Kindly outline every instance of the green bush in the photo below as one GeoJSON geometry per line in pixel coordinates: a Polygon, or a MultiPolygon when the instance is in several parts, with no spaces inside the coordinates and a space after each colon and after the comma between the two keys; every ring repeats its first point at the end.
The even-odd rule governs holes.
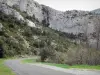
{"type": "Polygon", "coordinates": [[[53,58],[55,55],[55,50],[50,47],[46,47],[42,49],[41,49],[40,53],[42,63],[43,62],[48,58],[53,58]]]}
{"type": "Polygon", "coordinates": [[[56,63],[60,64],[58,63],[62,64],[65,64],[66,62],[67,54],[65,53],[59,52],[55,52],[55,57],[52,58],[51,62],[56,63]]]}

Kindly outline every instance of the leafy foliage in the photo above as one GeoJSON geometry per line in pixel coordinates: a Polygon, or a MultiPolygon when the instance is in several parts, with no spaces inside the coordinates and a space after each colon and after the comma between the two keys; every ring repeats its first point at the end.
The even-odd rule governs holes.
{"type": "MultiPolygon", "coordinates": [[[[18,55],[20,56],[21,55],[32,55],[41,53],[42,50],[42,54],[45,50],[46,52],[46,49],[50,49],[48,50],[51,51],[53,47],[54,50],[56,50],[54,46],[55,45],[52,45],[53,42],[59,46],[59,45],[63,45],[64,49],[67,49],[65,50],[66,52],[68,48],[66,48],[66,44],[64,47],[65,42],[64,44],[65,41],[67,45],[68,39],[67,41],[67,37],[66,39],[59,35],[58,32],[47,27],[40,26],[40,28],[34,28],[27,26],[27,24],[26,23],[22,21],[18,21],[16,18],[11,15],[5,15],[4,13],[0,12],[1,15],[2,13],[2,16],[0,16],[0,23],[4,24],[3,25],[3,31],[1,33],[0,37],[0,41],[3,46],[4,53],[4,57],[8,57],[8,56],[10,57],[18,55]],[[35,35],[38,38],[34,38],[35,35]],[[48,47],[50,48],[47,48],[48,47]]],[[[33,20],[36,22],[38,21],[33,20]]]]}

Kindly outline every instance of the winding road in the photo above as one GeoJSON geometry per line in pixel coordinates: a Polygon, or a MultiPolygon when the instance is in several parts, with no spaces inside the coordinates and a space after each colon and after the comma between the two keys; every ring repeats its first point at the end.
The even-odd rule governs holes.
{"type": "Polygon", "coordinates": [[[43,66],[37,64],[37,65],[28,64],[24,64],[19,61],[21,60],[8,60],[4,63],[13,70],[16,74],[17,75],[100,75],[100,71],[93,71],[95,72],[91,71],[81,71],[73,70],[69,70],[63,71],[66,69],[63,69],[55,67],[46,66],[44,65],[45,66],[41,65],[43,66]]]}

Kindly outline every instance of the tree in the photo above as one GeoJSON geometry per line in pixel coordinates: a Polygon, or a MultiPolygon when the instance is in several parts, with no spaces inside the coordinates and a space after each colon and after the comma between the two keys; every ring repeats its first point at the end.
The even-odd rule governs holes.
{"type": "Polygon", "coordinates": [[[43,47],[45,48],[41,49],[40,53],[42,63],[43,62],[48,58],[52,58],[55,54],[55,50],[53,48],[49,47],[43,47]]]}
{"type": "Polygon", "coordinates": [[[96,35],[96,42],[97,40],[96,46],[96,50],[100,49],[99,48],[100,36],[100,16],[96,15],[94,19],[94,23],[96,35]]]}

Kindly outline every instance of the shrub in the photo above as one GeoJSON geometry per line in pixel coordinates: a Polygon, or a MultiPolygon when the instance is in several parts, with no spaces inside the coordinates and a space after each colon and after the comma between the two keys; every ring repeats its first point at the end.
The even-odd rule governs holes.
{"type": "Polygon", "coordinates": [[[65,64],[66,63],[66,59],[67,57],[66,53],[59,52],[55,52],[55,57],[52,58],[51,62],[61,64],[65,64]]]}
{"type": "Polygon", "coordinates": [[[43,62],[48,58],[50,58],[54,57],[55,53],[55,50],[50,47],[46,47],[42,49],[41,48],[40,54],[42,63],[43,62]]]}
{"type": "Polygon", "coordinates": [[[81,64],[94,65],[100,65],[100,61],[99,57],[100,55],[100,51],[98,51],[90,49],[82,48],[82,47],[77,49],[71,50],[70,49],[67,53],[67,59],[66,63],[70,65],[77,64],[81,64]]]}
{"type": "Polygon", "coordinates": [[[37,40],[35,42],[34,40],[33,46],[37,48],[42,48],[46,46],[46,42],[45,41],[37,40]]]}

